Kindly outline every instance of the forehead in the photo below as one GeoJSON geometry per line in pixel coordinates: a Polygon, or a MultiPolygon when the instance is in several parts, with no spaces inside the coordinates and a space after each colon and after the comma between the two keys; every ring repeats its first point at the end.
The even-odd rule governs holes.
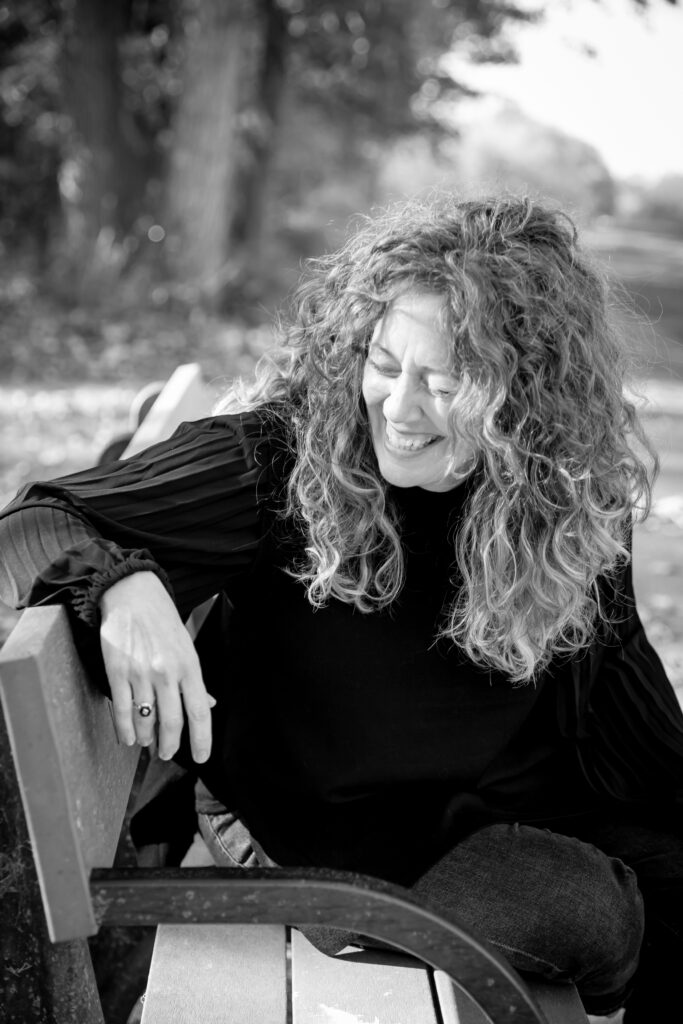
{"type": "Polygon", "coordinates": [[[435,292],[415,289],[404,292],[391,301],[384,316],[384,320],[406,319],[415,325],[443,334],[445,300],[443,296],[435,292]]]}
{"type": "Polygon", "coordinates": [[[403,293],[392,300],[381,320],[376,325],[372,340],[398,357],[407,354],[420,364],[446,370],[450,361],[450,348],[445,327],[445,299],[436,292],[414,290],[403,293]]]}

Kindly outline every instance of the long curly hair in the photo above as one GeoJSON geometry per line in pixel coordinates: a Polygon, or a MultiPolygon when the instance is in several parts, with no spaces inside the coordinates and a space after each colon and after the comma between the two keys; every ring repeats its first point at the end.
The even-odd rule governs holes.
{"type": "Polygon", "coordinates": [[[573,655],[590,642],[601,613],[598,577],[613,574],[629,556],[628,539],[633,513],[647,515],[656,457],[624,392],[624,347],[611,315],[613,301],[603,273],[579,246],[573,222],[564,214],[527,198],[503,196],[462,202],[451,199],[397,206],[363,225],[339,252],[317,261],[295,297],[293,315],[283,331],[283,343],[259,362],[254,380],[233,384],[217,411],[242,411],[267,405],[287,426],[295,459],[289,483],[287,515],[295,518],[307,538],[305,559],[290,570],[304,584],[314,607],[336,598],[367,612],[391,604],[402,588],[404,563],[398,519],[378,470],[361,391],[364,364],[374,328],[393,299],[409,289],[426,290],[443,296],[444,327],[451,344],[451,370],[458,383],[449,412],[451,436],[464,436],[475,452],[468,498],[454,541],[455,579],[438,635],[459,645],[474,663],[504,672],[515,683],[529,682],[555,656],[573,655]]]}

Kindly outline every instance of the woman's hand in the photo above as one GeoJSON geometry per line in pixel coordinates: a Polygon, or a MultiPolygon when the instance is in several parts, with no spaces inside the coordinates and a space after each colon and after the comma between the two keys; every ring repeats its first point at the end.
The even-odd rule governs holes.
{"type": "Polygon", "coordinates": [[[183,708],[189,722],[192,756],[197,763],[207,761],[211,747],[211,722],[210,709],[216,702],[205,689],[195,648],[170,596],[157,576],[153,572],[142,571],[123,578],[105,591],[101,599],[101,647],[111,689],[116,725],[121,740],[128,745],[138,742],[145,747],[153,743],[158,725],[159,757],[169,760],[178,749],[184,720],[183,708]],[[151,714],[141,714],[145,704],[152,706],[151,714]]]}

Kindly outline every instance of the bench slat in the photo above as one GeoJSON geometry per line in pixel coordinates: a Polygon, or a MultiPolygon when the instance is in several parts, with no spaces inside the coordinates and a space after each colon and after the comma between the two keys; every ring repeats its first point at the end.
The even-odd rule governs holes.
{"type": "Polygon", "coordinates": [[[200,364],[182,364],[174,371],[121,457],[127,458],[162,440],[168,438],[182,422],[195,420],[209,416],[216,397],[202,380],[202,374],[200,364]]]}
{"type": "MultiPolygon", "coordinates": [[[[529,989],[546,1016],[549,1024],[587,1024],[588,1019],[576,989],[573,985],[552,984],[526,977],[526,981],[529,989]]],[[[465,995],[457,990],[445,972],[435,971],[434,978],[440,1006],[443,1024],[486,1024],[488,1017],[465,995]]]]}
{"type": "Polygon", "coordinates": [[[191,1020],[207,1024],[286,1024],[287,1016],[285,927],[280,926],[163,925],[158,928],[142,1016],[142,1024],[187,1024],[191,1020]]]}
{"type": "Polygon", "coordinates": [[[438,1019],[434,1011],[428,969],[418,961],[392,952],[352,950],[335,957],[329,957],[321,953],[298,931],[292,931],[292,1024],[407,1024],[436,1024],[438,1019]]]}
{"type": "Polygon", "coordinates": [[[52,941],[75,938],[97,932],[89,897],[89,869],[111,865],[114,855],[140,750],[118,744],[108,701],[88,683],[74,647],[65,609],[59,605],[27,609],[0,654],[0,689],[36,865],[52,941]]]}

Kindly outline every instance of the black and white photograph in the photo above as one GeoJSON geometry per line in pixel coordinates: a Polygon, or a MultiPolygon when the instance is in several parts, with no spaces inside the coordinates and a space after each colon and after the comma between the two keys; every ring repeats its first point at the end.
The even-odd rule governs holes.
{"type": "Polygon", "coordinates": [[[683,0],[0,0],[0,1021],[4,1024],[681,1024],[683,1001],[683,0]]]}

